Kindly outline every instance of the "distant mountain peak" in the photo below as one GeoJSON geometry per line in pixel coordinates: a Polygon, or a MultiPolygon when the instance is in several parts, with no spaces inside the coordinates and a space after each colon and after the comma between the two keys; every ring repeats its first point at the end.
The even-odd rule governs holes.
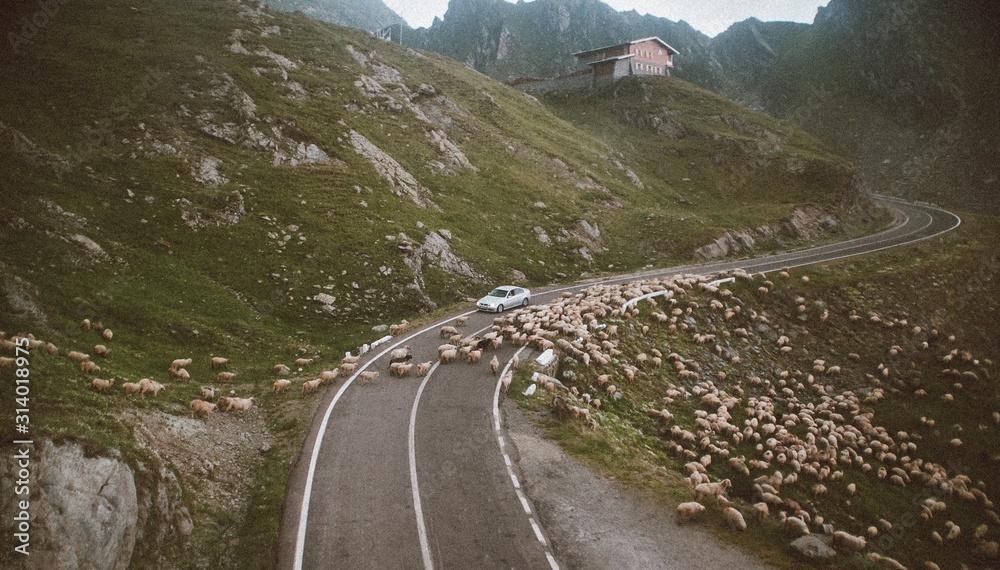
{"type": "Polygon", "coordinates": [[[290,12],[299,11],[313,18],[343,26],[372,31],[381,29],[394,24],[406,24],[405,20],[380,0],[263,0],[266,4],[276,9],[290,12]]]}

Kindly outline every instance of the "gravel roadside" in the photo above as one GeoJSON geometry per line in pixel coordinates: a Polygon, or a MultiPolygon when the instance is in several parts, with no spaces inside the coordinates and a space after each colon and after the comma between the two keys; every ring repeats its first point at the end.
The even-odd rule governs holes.
{"type": "Polygon", "coordinates": [[[648,568],[687,570],[713,568],[763,570],[773,568],[733,546],[724,544],[695,525],[682,526],[675,523],[673,511],[658,504],[638,491],[595,474],[591,469],[568,455],[555,443],[544,438],[543,431],[512,402],[508,401],[503,404],[507,437],[514,445],[510,451],[519,470],[527,496],[533,504],[543,529],[562,568],[594,570],[648,568]]]}

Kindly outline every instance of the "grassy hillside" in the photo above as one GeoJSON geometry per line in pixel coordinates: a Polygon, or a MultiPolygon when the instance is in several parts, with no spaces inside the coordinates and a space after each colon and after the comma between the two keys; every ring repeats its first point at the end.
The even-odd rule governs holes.
{"type": "MultiPolygon", "coordinates": [[[[632,84],[588,102],[553,101],[550,107],[447,59],[381,42],[367,34],[234,1],[206,0],[191,5],[155,0],[137,5],[114,0],[66,3],[2,55],[3,91],[0,107],[0,195],[5,215],[0,231],[0,331],[32,334],[59,349],[33,355],[32,437],[81,441],[92,454],[117,449],[137,471],[178,460],[146,450],[135,435],[156,413],[182,417],[199,384],[213,383],[210,356],[228,356],[237,379],[223,389],[258,398],[257,409],[246,417],[277,438],[278,446],[252,458],[250,472],[236,482],[249,501],[234,511],[196,503],[189,490],[182,501],[191,508],[198,540],[168,531],[160,542],[139,541],[133,562],[174,567],[180,552],[197,564],[267,566],[272,558],[285,473],[315,401],[310,396],[271,396],[272,366],[306,355],[328,368],[340,355],[384,334],[377,327],[474,297],[499,280],[531,285],[688,259],[723,230],[782,224],[796,205],[813,204],[841,220],[840,232],[862,217],[840,206],[866,203],[851,183],[851,168],[805,136],[678,82],[632,84]],[[582,121],[573,110],[609,97],[645,116],[643,92],[657,113],[674,105],[686,136],[675,142],[596,117],[582,121]],[[88,390],[91,379],[64,357],[72,349],[89,354],[116,386],[108,394],[88,390]],[[169,385],[156,399],[125,398],[118,386],[147,376],[169,385]],[[115,332],[107,359],[95,356],[98,333],[79,327],[85,317],[115,332]],[[166,376],[172,359],[193,357],[190,386],[166,376]]],[[[35,17],[35,6],[24,3],[12,17],[16,31],[35,17]]],[[[242,421],[225,415],[210,427],[238,429],[242,421]]],[[[13,384],[5,381],[1,399],[11,416],[13,384]]],[[[9,422],[1,430],[7,442],[14,437],[9,422]]]]}
{"type": "Polygon", "coordinates": [[[730,533],[722,523],[721,508],[710,500],[701,524],[781,567],[802,568],[787,546],[792,539],[778,520],[780,513],[807,517],[813,533],[823,535],[822,524],[856,535],[867,535],[867,546],[858,554],[842,551],[830,568],[881,568],[866,556],[871,552],[896,559],[911,569],[932,561],[944,570],[995,566],[998,531],[995,502],[1000,493],[996,439],[1000,430],[1000,394],[996,386],[998,289],[997,228],[994,218],[966,216],[962,229],[940,240],[850,261],[767,276],[738,280],[715,293],[696,286],[683,289],[673,305],[659,298],[655,307],[641,301],[632,319],[608,315],[599,325],[618,326],[620,355],[607,366],[584,366],[575,358],[561,357],[557,377],[581,397],[566,395],[556,402],[542,390],[530,398],[520,395],[530,381],[530,370],[520,373],[510,390],[526,407],[543,412],[551,436],[599,470],[660,495],[668,508],[695,498],[686,464],[701,460],[711,481],[732,480],[727,496],[750,524],[745,533],[730,533]],[[756,522],[750,505],[765,500],[760,482],[776,488],[781,504],[771,503],[768,520],[756,522]],[[641,353],[651,358],[656,349],[663,354],[663,367],[639,364],[633,380],[626,379],[625,365],[636,364],[641,353]],[[598,427],[589,429],[568,414],[566,405],[589,407],[598,427]],[[727,409],[734,430],[719,429],[724,414],[710,396],[734,399],[727,409]],[[608,373],[617,395],[611,398],[597,378],[608,373]],[[669,323],[653,318],[655,311],[670,315],[673,307],[682,311],[669,323]],[[599,410],[582,402],[585,392],[604,401],[599,410]],[[943,502],[945,510],[926,511],[927,499],[943,502]],[[807,452],[804,460],[793,461],[799,450],[807,452]],[[861,438],[847,438],[845,428],[861,438]]]}

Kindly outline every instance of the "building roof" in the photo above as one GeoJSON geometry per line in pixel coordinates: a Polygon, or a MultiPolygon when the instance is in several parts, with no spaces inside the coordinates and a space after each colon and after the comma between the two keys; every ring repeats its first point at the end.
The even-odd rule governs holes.
{"type": "Polygon", "coordinates": [[[586,65],[590,65],[592,66],[598,64],[607,62],[620,60],[633,58],[635,54],[628,54],[620,56],[616,56],[599,60],[587,62],[586,65]]]}
{"type": "Polygon", "coordinates": [[[632,45],[649,41],[654,41],[675,54],[679,54],[679,51],[668,44],[658,37],[653,36],[653,37],[644,38],[621,43],[588,50],[577,52],[571,55],[578,56],[625,45],[632,45]]]}

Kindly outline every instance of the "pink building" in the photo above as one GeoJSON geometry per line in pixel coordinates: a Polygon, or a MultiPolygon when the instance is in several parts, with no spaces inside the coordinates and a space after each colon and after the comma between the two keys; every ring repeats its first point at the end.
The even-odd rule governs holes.
{"type": "Polygon", "coordinates": [[[620,44],[574,53],[578,64],[591,66],[594,85],[608,81],[612,82],[622,77],[630,75],[660,75],[669,76],[673,65],[673,56],[680,52],[657,37],[651,37],[620,44]]]}

